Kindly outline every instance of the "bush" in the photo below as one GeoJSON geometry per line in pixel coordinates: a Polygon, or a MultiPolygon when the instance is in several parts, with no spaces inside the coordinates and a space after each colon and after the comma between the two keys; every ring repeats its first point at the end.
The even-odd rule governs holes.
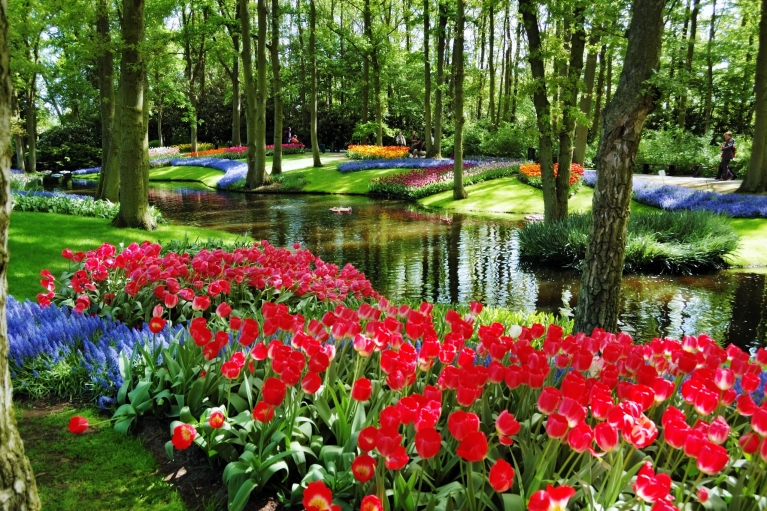
{"type": "MultiPolygon", "coordinates": [[[[209,150],[214,149],[214,144],[210,143],[199,143],[198,141],[197,148],[197,152],[203,152],[209,150]]],[[[184,144],[180,144],[172,147],[178,147],[180,153],[192,153],[192,144],[188,143],[184,144]]]]}
{"type": "Polygon", "coordinates": [[[100,145],[101,138],[100,129],[95,123],[77,122],[53,127],[41,134],[38,143],[37,163],[38,169],[58,171],[65,170],[73,170],[100,165],[102,151],[100,145]]]}
{"type": "Polygon", "coordinates": [[[296,191],[300,190],[305,186],[307,182],[303,173],[292,172],[288,173],[284,173],[276,175],[272,175],[271,177],[274,182],[279,184],[279,189],[283,191],[296,191]]]}
{"type": "Polygon", "coordinates": [[[160,143],[159,140],[150,140],[148,144],[150,144],[147,146],[151,149],[154,148],[158,148],[160,147],[160,143]]]}
{"type": "MultiPolygon", "coordinates": [[[[624,272],[647,272],[681,274],[703,273],[728,267],[727,256],[737,249],[739,237],[723,216],[701,211],[647,213],[632,215],[629,222],[624,272]]],[[[529,223],[519,232],[520,256],[523,261],[546,266],[578,269],[585,257],[590,221],[590,213],[570,215],[566,220],[552,223],[529,223]]]]}

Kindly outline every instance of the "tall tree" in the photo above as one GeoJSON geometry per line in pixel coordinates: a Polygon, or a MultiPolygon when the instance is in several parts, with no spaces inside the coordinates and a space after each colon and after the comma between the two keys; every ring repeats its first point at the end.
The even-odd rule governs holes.
{"type": "Polygon", "coordinates": [[[594,192],[589,236],[584,263],[575,321],[575,331],[589,333],[598,326],[614,333],[617,327],[625,252],[625,245],[632,192],[632,177],[635,167],[635,160],[646,116],[653,110],[657,93],[648,83],[658,69],[663,37],[663,17],[666,0],[636,0],[632,10],[633,14],[627,34],[628,45],[616,95],[604,111],[602,134],[597,155],[597,180],[594,192]]]}
{"type": "Polygon", "coordinates": [[[553,170],[551,106],[548,96],[545,78],[545,64],[543,58],[543,47],[541,39],[536,7],[531,0],[519,0],[519,10],[521,14],[528,41],[528,55],[534,87],[533,92],[533,102],[535,107],[539,134],[539,159],[540,163],[544,198],[544,215],[545,221],[550,222],[562,218],[561,211],[556,201],[556,183],[553,170]]]}
{"type": "Polygon", "coordinates": [[[118,227],[131,227],[153,230],[156,225],[150,213],[148,198],[149,161],[148,156],[148,97],[147,66],[142,47],[145,41],[145,25],[144,14],[145,0],[123,0],[121,26],[123,46],[121,59],[119,88],[120,94],[120,150],[119,154],[120,186],[120,209],[112,224],[118,227]]]}
{"type": "Polygon", "coordinates": [[[256,85],[253,77],[252,48],[251,42],[250,13],[248,6],[248,0],[238,0],[241,18],[242,43],[242,58],[246,98],[245,97],[247,137],[247,160],[248,170],[246,178],[246,188],[251,189],[264,185],[265,179],[265,172],[259,171],[260,167],[257,163],[256,149],[257,143],[257,112],[256,85]]]}
{"type": "MultiPolygon", "coordinates": [[[[312,148],[313,162],[313,167],[322,167],[319,148],[317,129],[318,90],[317,75],[316,38],[316,20],[317,16],[316,9],[315,0],[310,0],[310,24],[309,47],[309,57],[311,61],[311,100],[310,109],[311,119],[310,132],[312,148]]],[[[377,109],[379,108],[380,98],[377,98],[377,109]]],[[[378,144],[382,145],[379,134],[379,139],[378,144]]],[[[378,80],[377,76],[374,80],[378,80]]]]}
{"type": "Polygon", "coordinates": [[[424,112],[425,134],[425,140],[427,157],[432,158],[435,153],[431,135],[432,131],[431,85],[431,67],[429,50],[430,34],[430,0],[424,0],[423,5],[423,17],[424,21],[423,36],[424,77],[425,86],[424,89],[424,112]]]}
{"type": "Polygon", "coordinates": [[[595,138],[599,136],[599,129],[601,120],[602,108],[602,102],[605,85],[606,51],[607,45],[603,44],[599,53],[599,72],[597,80],[595,104],[593,119],[591,123],[591,129],[588,138],[588,143],[591,143],[595,138]]]}
{"type": "Polygon", "coordinates": [[[257,40],[257,74],[258,82],[256,90],[256,124],[255,128],[256,148],[256,171],[262,178],[264,182],[268,181],[268,176],[266,172],[266,114],[267,86],[266,76],[267,72],[266,57],[266,49],[267,15],[266,0],[258,0],[257,5],[257,17],[258,21],[257,40]]]}
{"type": "Polygon", "coordinates": [[[10,53],[8,43],[8,31],[9,25],[7,0],[0,0],[0,199],[2,206],[0,210],[0,403],[0,494],[2,509],[35,511],[41,508],[34,476],[31,465],[25,454],[23,443],[17,428],[12,396],[12,387],[9,366],[9,341],[7,331],[6,300],[8,295],[6,275],[9,258],[7,243],[12,204],[10,188],[10,158],[11,152],[10,121],[11,98],[13,91],[10,76],[10,53]]]}
{"type": "Polygon", "coordinates": [[[712,49],[715,36],[715,25],[717,17],[716,10],[716,0],[712,1],[712,11],[709,30],[709,37],[707,45],[706,56],[707,73],[706,88],[704,103],[704,118],[703,131],[708,132],[712,121],[713,99],[713,66],[712,49]]]}
{"type": "Polygon", "coordinates": [[[278,175],[282,173],[282,142],[283,120],[283,107],[281,73],[279,54],[280,42],[279,38],[280,22],[279,0],[272,0],[271,25],[271,58],[274,110],[273,150],[272,175],[278,175]]]}
{"type": "Polygon", "coordinates": [[[748,168],[738,192],[759,193],[767,191],[767,0],[761,0],[761,16],[759,26],[759,42],[756,60],[755,91],[756,95],[755,112],[754,136],[751,155],[748,168]]]}
{"type": "Polygon", "coordinates": [[[684,129],[686,125],[688,90],[686,86],[689,82],[692,74],[692,67],[695,43],[697,35],[697,20],[699,12],[700,0],[693,0],[693,8],[690,17],[690,32],[687,45],[687,51],[684,68],[685,72],[682,81],[682,94],[679,101],[679,113],[677,123],[680,129],[684,129]]]}
{"type": "Polygon", "coordinates": [[[187,93],[189,105],[188,117],[190,128],[190,141],[193,153],[197,151],[198,116],[198,104],[204,87],[203,83],[204,79],[207,45],[207,35],[206,26],[208,15],[207,5],[202,5],[202,10],[196,2],[185,3],[181,7],[182,29],[180,34],[183,45],[183,54],[185,62],[184,74],[187,81],[187,93]]]}
{"type": "Polygon", "coordinates": [[[119,161],[119,148],[120,140],[119,133],[115,128],[115,116],[114,67],[114,61],[109,20],[109,9],[107,0],[99,0],[96,23],[98,38],[99,55],[98,60],[99,82],[99,96],[102,131],[102,161],[99,182],[95,198],[118,203],[119,197],[120,180],[119,161]]]}
{"type": "Polygon", "coordinates": [[[495,2],[491,0],[489,3],[488,24],[489,30],[489,45],[488,60],[489,82],[489,105],[490,123],[496,124],[495,105],[495,61],[494,57],[495,51],[495,2]]]}
{"type": "Polygon", "coordinates": [[[454,145],[454,181],[453,196],[454,200],[466,199],[468,195],[463,185],[463,129],[465,121],[464,104],[464,58],[465,4],[464,0],[457,0],[456,27],[454,46],[455,82],[455,93],[454,104],[455,122],[454,145]]]}
{"type": "Polygon", "coordinates": [[[435,157],[441,157],[442,126],[444,86],[444,74],[446,46],[447,12],[447,7],[444,0],[438,0],[438,16],[437,39],[437,69],[434,120],[434,143],[433,152],[435,157]]]}
{"type": "Polygon", "coordinates": [[[223,0],[218,0],[219,10],[220,14],[227,21],[225,25],[228,34],[232,43],[232,63],[231,67],[225,62],[223,57],[219,55],[219,61],[232,82],[232,128],[231,143],[233,147],[241,146],[241,104],[240,81],[240,13],[238,4],[235,2],[235,10],[234,19],[232,20],[227,3],[223,0]]]}
{"type": "Polygon", "coordinates": [[[575,146],[573,156],[573,162],[580,164],[584,163],[586,150],[589,126],[589,116],[591,112],[591,108],[597,64],[597,58],[598,54],[597,45],[599,43],[600,33],[599,29],[593,28],[589,37],[588,56],[586,60],[584,75],[584,90],[581,96],[579,106],[583,120],[577,123],[575,138],[575,146]]]}

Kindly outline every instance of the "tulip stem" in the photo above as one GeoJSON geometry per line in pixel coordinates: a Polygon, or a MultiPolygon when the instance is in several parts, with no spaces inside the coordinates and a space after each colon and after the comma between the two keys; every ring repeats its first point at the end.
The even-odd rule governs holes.
{"type": "MultiPolygon", "coordinates": [[[[703,476],[703,472],[699,472],[698,476],[695,481],[695,482],[692,487],[684,501],[683,505],[680,509],[686,509],[687,504],[692,496],[694,491],[698,486],[703,476]]],[[[682,487],[684,486],[684,482],[683,480],[682,487]]]]}

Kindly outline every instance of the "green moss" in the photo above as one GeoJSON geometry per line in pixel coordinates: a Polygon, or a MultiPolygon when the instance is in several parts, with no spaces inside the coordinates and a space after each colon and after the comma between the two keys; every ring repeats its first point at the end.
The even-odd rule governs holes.
{"type": "Polygon", "coordinates": [[[156,462],[150,453],[145,450],[140,440],[123,435],[115,431],[110,424],[90,409],[75,409],[64,407],[48,413],[37,410],[21,410],[17,405],[16,414],[26,453],[32,464],[43,509],[70,510],[103,509],[144,511],[157,510],[182,511],[187,508],[171,485],[163,481],[156,462]],[[73,415],[84,415],[91,424],[99,424],[82,435],[72,435],[68,430],[68,422],[73,415]]]}
{"type": "Polygon", "coordinates": [[[109,224],[111,220],[69,216],[50,213],[35,213],[13,212],[11,217],[8,245],[11,257],[7,275],[10,294],[21,300],[28,298],[33,299],[41,290],[38,283],[40,270],[47,267],[56,277],[68,269],[68,263],[60,254],[64,248],[86,251],[96,248],[105,242],[117,246],[145,240],[166,242],[172,239],[182,239],[186,236],[191,239],[221,239],[233,241],[238,237],[224,232],[170,224],[161,226],[154,232],[148,232],[136,229],[116,229],[109,224]]]}

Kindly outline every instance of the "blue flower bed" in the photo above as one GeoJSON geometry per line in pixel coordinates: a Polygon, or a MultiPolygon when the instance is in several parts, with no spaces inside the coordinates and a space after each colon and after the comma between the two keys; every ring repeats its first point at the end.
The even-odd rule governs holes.
{"type": "MultiPolygon", "coordinates": [[[[80,386],[79,390],[82,396],[97,399],[100,406],[108,406],[123,382],[119,367],[119,356],[122,351],[130,355],[137,344],[152,343],[152,335],[146,323],[139,329],[131,328],[120,322],[70,311],[67,307],[52,305],[45,307],[26,301],[22,303],[9,296],[7,301],[8,337],[10,344],[9,357],[15,391],[34,392],[37,379],[51,380],[57,376],[66,378],[80,386]]],[[[171,331],[167,326],[156,338],[157,343],[167,344],[182,326],[177,326],[171,331]]]]}
{"type": "Polygon", "coordinates": [[[85,175],[99,173],[101,169],[100,165],[99,167],[97,167],[82,169],[76,170],[71,173],[74,175],[85,175]]]}
{"type": "Polygon", "coordinates": [[[453,160],[443,159],[400,158],[402,159],[380,160],[364,160],[341,163],[338,167],[338,171],[344,174],[366,170],[403,168],[407,169],[426,168],[430,168],[452,163],[453,160]]]}
{"type": "Polygon", "coordinates": [[[15,169],[11,168],[10,171],[11,174],[21,174],[25,173],[23,171],[19,169],[15,169]]]}
{"type": "MultiPolygon", "coordinates": [[[[633,197],[636,201],[668,211],[685,210],[705,210],[735,218],[767,218],[767,197],[758,195],[728,194],[696,190],[678,186],[653,183],[639,177],[634,179],[633,186],[633,197]]],[[[596,171],[585,171],[584,176],[584,183],[593,187],[596,181],[596,171]]]]}

